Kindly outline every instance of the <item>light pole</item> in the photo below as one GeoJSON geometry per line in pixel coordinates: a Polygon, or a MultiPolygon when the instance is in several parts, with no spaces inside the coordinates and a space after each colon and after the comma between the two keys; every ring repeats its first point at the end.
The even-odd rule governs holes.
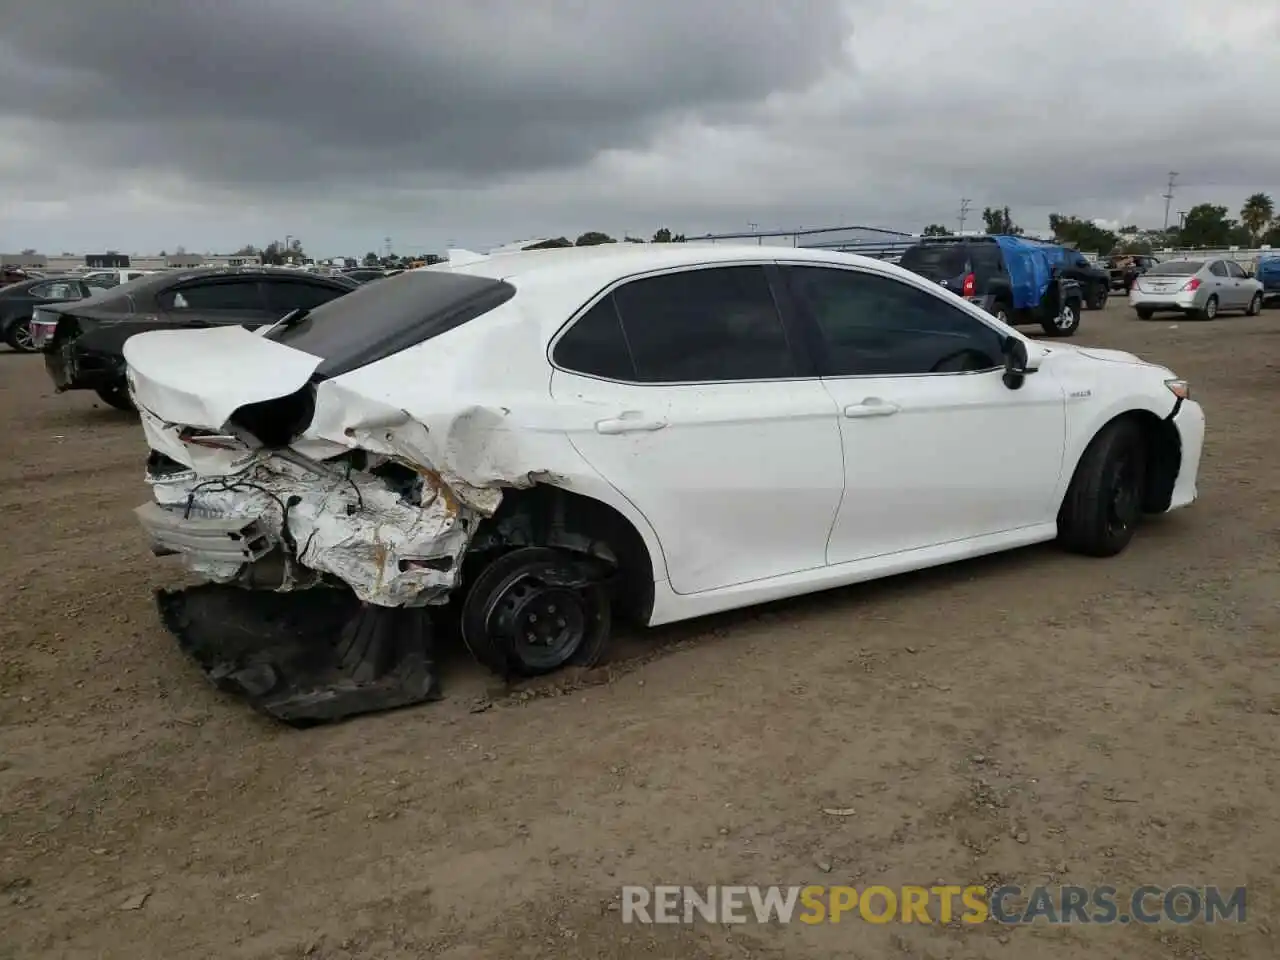
{"type": "Polygon", "coordinates": [[[1164,223],[1163,231],[1167,234],[1169,223],[1170,208],[1171,202],[1174,196],[1174,187],[1175,181],[1178,175],[1177,171],[1170,171],[1168,180],[1166,193],[1162,195],[1166,201],[1164,223]]]}

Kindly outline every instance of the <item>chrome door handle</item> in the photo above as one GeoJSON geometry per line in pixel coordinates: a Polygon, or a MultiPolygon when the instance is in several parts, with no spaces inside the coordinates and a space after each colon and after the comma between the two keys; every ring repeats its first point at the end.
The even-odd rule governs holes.
{"type": "Polygon", "coordinates": [[[900,407],[893,403],[885,401],[871,396],[860,403],[846,406],[843,411],[844,416],[848,418],[859,418],[887,416],[899,412],[900,407]]]}
{"type": "Polygon", "coordinates": [[[624,415],[620,417],[601,420],[595,423],[595,430],[602,435],[616,435],[635,432],[652,432],[662,429],[668,425],[666,420],[648,419],[624,415]]]}

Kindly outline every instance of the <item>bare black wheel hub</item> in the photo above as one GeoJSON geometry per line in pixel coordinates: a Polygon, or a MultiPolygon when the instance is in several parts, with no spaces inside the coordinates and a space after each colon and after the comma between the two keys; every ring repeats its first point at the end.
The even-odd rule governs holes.
{"type": "Polygon", "coordinates": [[[525,576],[510,584],[494,606],[489,621],[489,629],[493,634],[503,637],[517,657],[530,667],[542,670],[553,669],[569,660],[584,640],[588,619],[581,592],[570,588],[546,585],[533,576],[525,576]]]}
{"type": "Polygon", "coordinates": [[[1123,534],[1137,521],[1141,507],[1136,458],[1132,456],[1122,456],[1114,463],[1111,470],[1110,496],[1108,500],[1107,523],[1108,532],[1113,535],[1123,534]]]}

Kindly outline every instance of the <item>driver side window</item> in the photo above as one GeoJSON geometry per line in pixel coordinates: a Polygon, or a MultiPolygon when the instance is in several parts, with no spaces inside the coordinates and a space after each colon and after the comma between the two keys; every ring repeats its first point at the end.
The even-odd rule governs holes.
{"type": "Polygon", "coordinates": [[[800,309],[807,314],[821,341],[815,350],[821,376],[892,376],[980,371],[1003,367],[1003,337],[994,329],[931,293],[893,278],[858,271],[823,267],[792,267],[787,270],[790,287],[800,309]]]}

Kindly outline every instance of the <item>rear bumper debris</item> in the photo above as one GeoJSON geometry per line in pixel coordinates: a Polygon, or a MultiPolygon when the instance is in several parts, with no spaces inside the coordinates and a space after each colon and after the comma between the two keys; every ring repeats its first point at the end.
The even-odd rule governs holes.
{"type": "Polygon", "coordinates": [[[157,603],[162,621],[215,687],[245,699],[254,709],[293,726],[308,726],[439,699],[441,694],[432,651],[432,624],[427,610],[416,608],[388,608],[361,604],[347,591],[317,590],[302,594],[284,594],[205,583],[185,590],[157,592],[157,603]]]}

